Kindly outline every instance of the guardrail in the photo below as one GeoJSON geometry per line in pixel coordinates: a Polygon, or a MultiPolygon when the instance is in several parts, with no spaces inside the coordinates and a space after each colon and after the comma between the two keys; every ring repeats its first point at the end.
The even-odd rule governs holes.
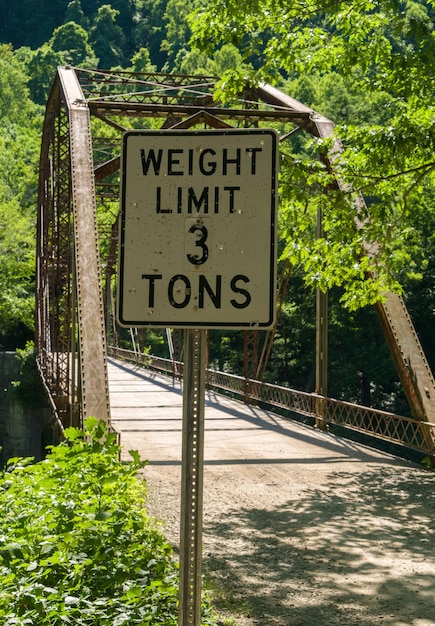
{"type": "MultiPolygon", "coordinates": [[[[259,403],[313,418],[321,428],[329,424],[334,424],[423,453],[431,457],[435,457],[435,424],[368,407],[329,398],[313,393],[307,393],[282,386],[274,385],[215,370],[207,369],[207,387],[234,396],[249,404],[259,403]]],[[[129,350],[108,346],[108,355],[175,377],[182,378],[184,363],[151,355],[136,353],[129,350]]]]}

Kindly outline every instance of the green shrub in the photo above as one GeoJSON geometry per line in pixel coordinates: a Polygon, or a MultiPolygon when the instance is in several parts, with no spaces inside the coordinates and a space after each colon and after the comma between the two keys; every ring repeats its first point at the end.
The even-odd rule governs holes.
{"type": "MultiPolygon", "coordinates": [[[[106,626],[161,624],[168,626],[177,624],[178,570],[169,544],[147,516],[144,507],[145,485],[134,476],[143,465],[136,451],[131,451],[132,463],[121,464],[115,435],[106,431],[105,424],[89,417],[84,432],[70,427],[66,432],[68,441],[52,448],[45,460],[35,464],[29,459],[11,459],[0,480],[0,623],[4,625],[60,626],[64,624],[106,626]]],[[[215,624],[212,618],[204,616],[204,624],[215,624]]]]}

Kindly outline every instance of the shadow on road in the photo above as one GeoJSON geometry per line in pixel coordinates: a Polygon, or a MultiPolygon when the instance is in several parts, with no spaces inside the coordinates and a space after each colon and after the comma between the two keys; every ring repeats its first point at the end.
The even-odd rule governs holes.
{"type": "Polygon", "coordinates": [[[288,500],[285,505],[271,510],[259,506],[250,509],[234,507],[205,525],[203,534],[213,537],[212,547],[204,559],[204,570],[212,585],[223,590],[223,596],[234,598],[242,612],[251,614],[254,625],[304,626],[430,626],[435,625],[435,569],[434,476],[419,470],[384,466],[367,473],[355,474],[332,472],[328,486],[317,489],[306,489],[298,499],[288,500]]]}

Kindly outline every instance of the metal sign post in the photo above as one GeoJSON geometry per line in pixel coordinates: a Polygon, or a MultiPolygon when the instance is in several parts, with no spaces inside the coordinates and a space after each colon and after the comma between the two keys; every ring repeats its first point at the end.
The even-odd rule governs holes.
{"type": "Polygon", "coordinates": [[[204,427],[206,330],[185,330],[184,337],[185,363],[184,369],[182,458],[181,499],[180,563],[179,598],[179,626],[201,626],[201,583],[202,561],[202,517],[203,483],[204,427]]]}
{"type": "Polygon", "coordinates": [[[127,131],[123,138],[121,190],[121,220],[117,318],[122,327],[184,328],[185,343],[183,405],[179,619],[179,626],[201,626],[202,519],[206,330],[213,328],[246,329],[267,329],[273,326],[275,317],[276,277],[276,223],[278,135],[271,129],[221,129],[215,130],[193,130],[127,131]]]}

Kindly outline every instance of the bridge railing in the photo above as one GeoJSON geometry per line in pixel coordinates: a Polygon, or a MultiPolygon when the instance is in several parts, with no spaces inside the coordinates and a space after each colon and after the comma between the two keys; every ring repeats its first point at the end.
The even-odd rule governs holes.
{"type": "MultiPolygon", "coordinates": [[[[321,424],[333,424],[411,449],[425,454],[432,458],[435,454],[435,424],[368,407],[296,390],[286,387],[249,379],[229,373],[207,369],[207,387],[234,396],[249,404],[261,403],[265,405],[312,418],[321,424]]],[[[108,355],[169,375],[182,378],[183,363],[181,362],[109,346],[108,355]]]]}

